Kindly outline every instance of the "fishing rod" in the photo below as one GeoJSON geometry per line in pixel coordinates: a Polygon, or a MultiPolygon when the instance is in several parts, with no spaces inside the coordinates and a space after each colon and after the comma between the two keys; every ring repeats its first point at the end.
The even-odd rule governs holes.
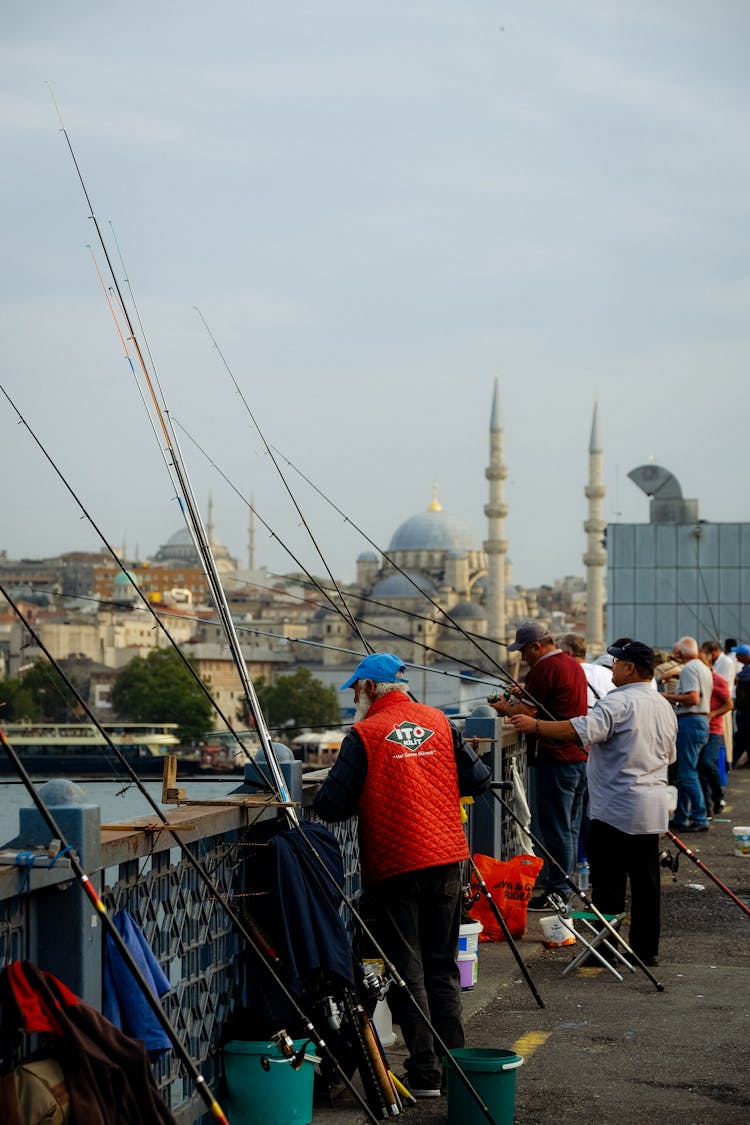
{"type": "MultiPolygon", "coordinates": [[[[241,653],[238,638],[215,562],[161,389],[161,404],[157,396],[127,308],[76,157],[58,108],[58,116],[106,261],[149,394],[168,454],[170,471],[179,487],[178,499],[200,557],[243,688],[276,790],[284,807],[290,827],[301,829],[299,819],[289,799],[288,789],[270,740],[260,706],[241,653]]],[[[462,1068],[449,1054],[449,1049],[392,964],[388,962],[384,952],[379,950],[397,986],[406,990],[412,1002],[471,1094],[491,1124],[495,1125],[490,1111],[462,1068]]],[[[307,834],[302,832],[302,838],[332,882],[336,885],[332,874],[307,834]]],[[[343,889],[337,888],[364,928],[364,923],[343,889]]]]}
{"type": "Polygon", "coordinates": [[[178,500],[202,562],[203,568],[219,614],[229,647],[262,747],[272,782],[281,800],[287,806],[286,815],[291,824],[299,824],[297,815],[289,800],[289,792],[268,733],[257,696],[242,656],[238,638],[195,497],[171,422],[161,388],[162,403],[158,398],[129,313],[77,159],[58,107],[54,102],[65,139],[96,231],[128,330],[159,426],[169,459],[170,474],[178,485],[178,500]]]}
{"type": "MultiPolygon", "coordinates": [[[[428,623],[437,624],[434,617],[411,610],[368,596],[351,591],[347,591],[347,597],[369,605],[373,605],[415,620],[428,623]]],[[[477,639],[500,645],[505,643],[495,638],[467,631],[467,635],[477,639]]],[[[313,585],[309,585],[300,578],[289,577],[285,580],[304,589],[317,588],[313,585]]],[[[441,628],[448,628],[458,633],[458,628],[452,617],[449,621],[440,622],[441,628]]],[[[286,594],[301,601],[306,601],[298,595],[286,594]]],[[[268,587],[258,584],[261,589],[273,590],[273,587],[268,587]]],[[[284,578],[281,574],[277,577],[284,578]]]]}
{"type": "Polygon", "coordinates": [[[274,447],[279,456],[323,499],[375,550],[403,577],[440,613],[442,618],[453,626],[480,652],[482,656],[493,664],[500,674],[515,686],[519,686],[508,671],[488,652],[483,649],[474,636],[465,629],[427,592],[421,588],[411,575],[407,572],[360,527],[296,465],[281,451],[274,447]]]}
{"type": "MultiPolygon", "coordinates": [[[[260,521],[270,534],[288,554],[292,560],[305,574],[312,586],[324,595],[329,606],[342,617],[346,623],[350,625],[350,614],[342,611],[338,603],[333,599],[322,585],[305,567],[280,537],[275,533],[267,522],[186,428],[176,418],[174,422],[182,431],[249,509],[260,521]]],[[[450,660],[455,660],[451,655],[419,639],[407,636],[371,620],[360,619],[362,624],[392,638],[417,645],[425,651],[450,660]]],[[[463,659],[458,662],[473,672],[484,674],[484,669],[463,659]]],[[[470,638],[478,636],[467,632],[454,623],[451,627],[470,638]]],[[[385,606],[398,614],[403,612],[399,607],[389,606],[385,603],[375,603],[385,606]]],[[[435,619],[421,618],[425,621],[435,619]]],[[[373,646],[368,646],[371,652],[373,646]]]]}
{"type": "MultiPolygon", "coordinates": [[[[585,909],[595,915],[612,937],[620,943],[636,965],[642,970],[658,991],[664,991],[664,985],[652,974],[650,970],[634,952],[619,932],[598,909],[585,892],[566,871],[529,827],[525,825],[512,807],[497,791],[505,783],[492,783],[483,796],[490,794],[496,800],[522,830],[531,840],[534,846],[561,875],[566,883],[583,904],[585,909]]],[[[565,904],[561,901],[561,907],[565,904]]]]}
{"type": "MultiPolygon", "coordinates": [[[[212,880],[207,870],[184,841],[178,830],[170,823],[165,813],[148,791],[130,763],[109,735],[79,691],[48,650],[33,627],[0,582],[0,593],[4,598],[70,690],[83,710],[105,740],[140,792],[181,851],[186,860],[215,900],[221,905],[241,936],[291,1004],[306,1032],[329,1061],[363,1108],[367,1107],[322,1037],[284,984],[275,967],[281,963],[275,952],[257,931],[252,932],[212,880]]],[[[32,782],[24,768],[19,776],[28,790],[32,782]]],[[[4,733],[0,731],[3,746],[9,751],[4,733]]],[[[63,839],[59,831],[53,831],[53,837],[63,839]]],[[[371,1114],[371,1120],[378,1120],[371,1114]]]]}
{"type": "MultiPolygon", "coordinates": [[[[117,602],[85,595],[62,594],[54,591],[48,591],[46,595],[68,601],[85,601],[97,605],[114,608],[124,613],[143,613],[145,608],[151,613],[161,617],[172,618],[183,621],[191,621],[199,624],[220,625],[218,619],[165,610],[157,610],[149,603],[145,606],[123,605],[117,602]]],[[[292,637],[238,623],[236,631],[283,642],[290,647],[300,645],[358,657],[364,656],[361,651],[299,637],[292,637]]],[[[465,681],[466,677],[463,672],[455,672],[432,665],[426,665],[406,660],[403,662],[408,668],[433,674],[465,681]]],[[[471,677],[471,683],[497,687],[497,677],[490,679],[483,679],[481,669],[464,661],[455,661],[471,671],[479,674],[471,677]]],[[[451,659],[448,655],[415,639],[413,643],[429,652],[451,659]]],[[[400,640],[411,640],[407,636],[388,630],[388,635],[400,640]]],[[[271,731],[283,728],[270,727],[271,731]]],[[[374,623],[364,622],[377,628],[374,623]]]]}
{"type": "MultiPolygon", "coordinates": [[[[504,679],[505,683],[517,689],[520,694],[540,711],[552,719],[555,717],[545,706],[538,701],[505,669],[482,650],[475,639],[476,635],[469,633],[444,611],[434,599],[416,583],[410,575],[395,564],[382,550],[383,557],[393,565],[406,578],[416,590],[441,612],[446,620],[454,629],[465,637],[494,664],[499,673],[499,678],[504,679]]],[[[196,440],[176,419],[174,424],[179,426],[187,436],[242,500],[261,521],[275,539],[291,554],[282,542],[256,510],[196,440]]],[[[417,645],[427,651],[451,660],[455,659],[448,654],[419,640],[406,637],[374,622],[364,622],[369,626],[397,639],[406,640],[417,645]]],[[[315,587],[325,594],[325,590],[292,554],[292,557],[306,574],[315,587]]],[[[344,615],[337,603],[328,596],[328,601],[334,611],[339,612],[345,621],[349,620],[348,615],[344,615]]],[[[466,667],[481,674],[484,670],[468,663],[465,659],[458,662],[466,667]]],[[[353,527],[361,533],[376,550],[381,550],[353,523],[353,527]]],[[[344,516],[349,523],[348,517],[344,516]]]]}
{"type": "MultiPolygon", "coordinates": [[[[275,447],[271,447],[260,429],[253,413],[235,378],[233,373],[199,309],[195,307],[236,389],[288,493],[331,579],[342,597],[331,571],[310,528],[305,519],[274,454],[275,447]]],[[[478,641],[462,627],[428,594],[418,586],[414,579],[401,568],[380,548],[371,540],[333,504],[333,506],[369,543],[437,609],[444,619],[448,621],[504,675],[509,675],[496,660],[479,645],[478,641]]],[[[357,633],[365,646],[372,650],[362,635],[354,618],[347,606],[346,611],[346,618],[357,633]]],[[[276,450],[289,466],[300,472],[280,451],[276,450]]],[[[317,492],[330,503],[333,503],[316,487],[317,492]]],[[[313,483],[300,473],[309,485],[313,483]]]]}
{"type": "Polygon", "coordinates": [[[262,443],[301,521],[340,599],[347,620],[359,638],[366,651],[371,653],[373,650],[362,633],[326,560],[309,524],[292,492],[273,452],[244,394],[241,389],[227,360],[208,324],[200,308],[196,304],[194,308],[202,323],[249,416],[262,443]]]}
{"type": "Polygon", "coordinates": [[[19,422],[30,436],[104,546],[116,565],[125,577],[147,611],[179,657],[183,665],[232,735],[246,758],[252,765],[258,780],[264,790],[270,789],[267,777],[260,769],[254,758],[248,751],[231,722],[213,698],[208,687],[201,678],[194,666],[182,651],[137,583],[120,558],[59,467],[19,409],[4,386],[0,383],[0,391],[18,418],[19,422]]]}
{"type": "MultiPolygon", "coordinates": [[[[688,857],[692,862],[718,886],[720,890],[730,898],[746,915],[750,916],[750,907],[727,886],[700,860],[695,852],[691,849],[674,833],[668,829],[666,833],[682,853],[688,857]]],[[[676,871],[676,859],[674,865],[671,870],[676,871]]]]}
{"type": "Polygon", "coordinates": [[[79,884],[101,919],[108,934],[128,968],[132,978],[152,1012],[165,1032],[182,1064],[212,1116],[224,1125],[230,1125],[227,1118],[204,1078],[180,1039],[175,1029],[139,968],[128,946],[120,934],[100,897],[67,840],[50,809],[32,781],[19,757],[0,727],[0,743],[40,814],[50,830],[53,838],[60,841],[61,847],[79,884]]]}

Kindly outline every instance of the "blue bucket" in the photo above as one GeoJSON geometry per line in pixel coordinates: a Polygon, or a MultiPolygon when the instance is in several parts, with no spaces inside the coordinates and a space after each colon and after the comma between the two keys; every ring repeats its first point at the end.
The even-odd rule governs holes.
{"type": "MultiPolygon", "coordinates": [[[[515,1110],[516,1071],[523,1063],[523,1057],[511,1051],[494,1048],[455,1048],[449,1053],[460,1067],[487,1107],[496,1125],[513,1125],[515,1110]]],[[[487,1117],[450,1060],[444,1060],[447,1083],[447,1125],[487,1125],[487,1117]]]]}
{"type": "MultiPolygon", "coordinates": [[[[309,1049],[300,1068],[296,1071],[272,1041],[230,1041],[223,1047],[224,1065],[228,1097],[226,1111],[233,1125],[310,1125],[313,1117],[313,1093],[314,1063],[318,1061],[313,1052],[313,1044],[309,1044],[309,1049]],[[264,1067],[262,1059],[268,1060],[264,1067]]],[[[298,1039],[293,1043],[295,1052],[299,1051],[308,1041],[298,1039]]]]}

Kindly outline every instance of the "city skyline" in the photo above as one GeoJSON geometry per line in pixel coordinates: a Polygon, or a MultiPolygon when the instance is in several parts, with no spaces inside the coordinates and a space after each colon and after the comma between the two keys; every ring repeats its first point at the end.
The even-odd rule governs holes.
{"type": "MultiPolygon", "coordinates": [[[[0,380],[110,541],[148,557],[182,525],[174,493],[126,364],[88,249],[96,238],[45,82],[54,91],[119,276],[129,276],[173,416],[221,467],[228,485],[178,427],[202,512],[213,493],[217,535],[243,563],[247,556],[248,514],[238,488],[311,571],[322,567],[193,306],[200,306],[270,444],[281,449],[383,549],[400,523],[429,505],[434,479],[443,507],[484,539],[489,416],[494,378],[499,375],[504,432],[508,553],[515,581],[526,587],[584,571],[588,439],[594,400],[600,404],[606,521],[647,522],[649,504],[626,474],[652,457],[674,474],[709,522],[742,520],[745,507],[732,483],[750,401],[744,373],[748,351],[748,81],[744,55],[750,12],[736,4],[575,2],[503,10],[484,2],[351,7],[342,3],[226,4],[218,14],[186,2],[179,17],[136,0],[129,21],[76,2],[5,13],[2,44],[3,246],[0,380]],[[110,218],[128,270],[118,264],[110,218]]],[[[101,546],[4,400],[0,429],[4,450],[2,547],[11,557],[101,546]]],[[[332,570],[346,580],[367,543],[290,470],[287,478],[332,570]]],[[[260,525],[256,559],[274,572],[295,567],[260,525]]]]}

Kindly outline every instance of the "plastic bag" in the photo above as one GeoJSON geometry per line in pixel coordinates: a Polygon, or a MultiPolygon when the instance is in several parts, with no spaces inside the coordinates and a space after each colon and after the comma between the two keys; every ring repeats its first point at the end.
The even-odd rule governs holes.
{"type": "MultiPolygon", "coordinates": [[[[521,938],[525,932],[528,906],[537,876],[543,865],[543,859],[525,853],[507,861],[503,861],[481,854],[475,854],[473,859],[485,882],[492,898],[514,939],[521,938]]],[[[472,878],[472,891],[479,891],[479,898],[471,907],[470,914],[473,920],[481,922],[483,927],[480,937],[480,942],[504,940],[504,934],[473,873],[472,878]]]]}

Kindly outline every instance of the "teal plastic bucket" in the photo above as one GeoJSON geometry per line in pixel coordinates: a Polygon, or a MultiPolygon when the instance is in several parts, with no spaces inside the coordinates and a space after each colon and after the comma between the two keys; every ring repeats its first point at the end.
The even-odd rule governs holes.
{"type": "MultiPolygon", "coordinates": [[[[313,1086],[315,1057],[313,1044],[309,1043],[305,1058],[300,1068],[296,1071],[274,1043],[265,1041],[231,1041],[224,1046],[223,1051],[227,1093],[226,1113],[233,1125],[310,1125],[313,1117],[313,1086]],[[267,1059],[267,1069],[262,1063],[261,1059],[267,1059]]],[[[294,1045],[295,1052],[300,1050],[307,1040],[295,1040],[294,1045]]]]}
{"type": "MultiPolygon", "coordinates": [[[[523,1057],[511,1051],[494,1048],[456,1048],[450,1052],[489,1110],[496,1125],[513,1125],[515,1109],[516,1071],[523,1063],[523,1057]]],[[[449,1060],[445,1060],[447,1083],[447,1125],[487,1125],[487,1117],[449,1060]]]]}

